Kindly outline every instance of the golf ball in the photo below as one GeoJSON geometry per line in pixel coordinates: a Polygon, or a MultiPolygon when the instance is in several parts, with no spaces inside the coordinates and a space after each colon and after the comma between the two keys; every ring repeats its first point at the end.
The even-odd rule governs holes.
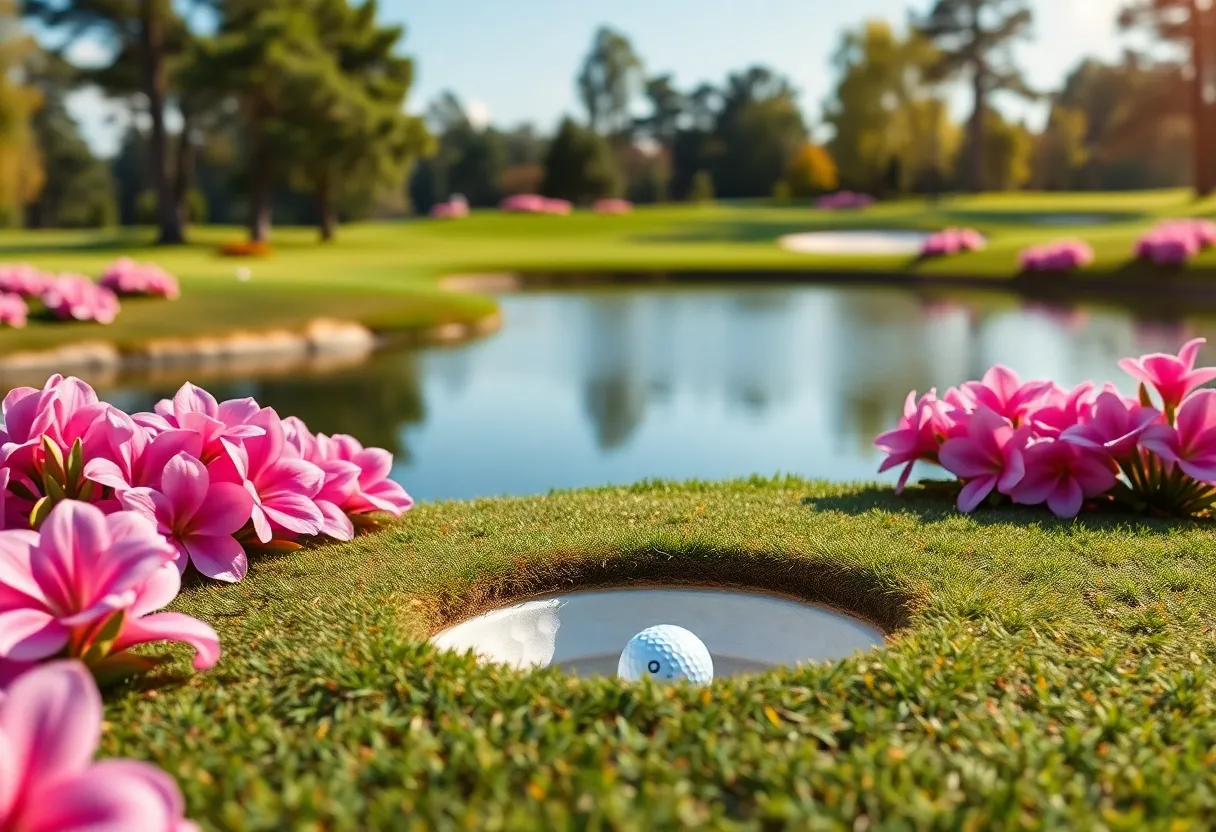
{"type": "Polygon", "coordinates": [[[713,679],[713,665],[711,656],[705,645],[695,634],[679,626],[663,624],[650,627],[635,635],[628,643],[622,652],[618,665],[618,675],[628,681],[637,681],[648,675],[657,680],[685,680],[698,684],[707,684],[713,679]]]}

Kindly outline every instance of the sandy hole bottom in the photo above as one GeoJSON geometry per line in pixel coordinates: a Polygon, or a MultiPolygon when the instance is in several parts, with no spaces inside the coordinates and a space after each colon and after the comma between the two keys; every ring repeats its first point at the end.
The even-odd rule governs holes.
{"type": "Polygon", "coordinates": [[[868,255],[917,254],[930,235],[928,232],[893,230],[843,230],[839,231],[813,231],[782,236],[778,243],[787,250],[798,253],[817,254],[849,254],[868,255]]]}
{"type": "Polygon", "coordinates": [[[828,608],[741,590],[679,589],[621,589],[580,592],[533,600],[488,612],[439,632],[432,640],[437,647],[463,652],[473,650],[484,660],[524,668],[556,666],[575,675],[615,675],[620,653],[632,636],[654,624],[674,624],[692,631],[705,643],[713,659],[715,677],[761,672],[778,666],[839,659],[883,643],[883,632],[870,624],[828,608]]]}

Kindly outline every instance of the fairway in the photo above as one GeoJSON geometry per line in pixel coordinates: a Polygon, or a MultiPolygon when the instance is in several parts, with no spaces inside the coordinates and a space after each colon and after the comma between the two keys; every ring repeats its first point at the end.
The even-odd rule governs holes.
{"type": "MultiPolygon", "coordinates": [[[[947,198],[935,205],[922,200],[883,203],[862,212],[828,212],[797,205],[736,204],[678,205],[642,208],[627,216],[600,216],[581,211],[566,217],[511,215],[482,210],[461,221],[408,220],[345,226],[334,243],[320,244],[311,229],[277,229],[270,257],[243,259],[218,256],[217,247],[240,236],[238,228],[193,228],[189,247],[150,247],[151,231],[55,232],[5,232],[0,235],[0,262],[29,262],[43,269],[96,275],[120,255],[157,262],[180,278],[183,297],[171,305],[149,300],[128,300],[112,326],[34,320],[23,330],[0,330],[0,351],[33,350],[102,339],[134,353],[150,340],[299,327],[318,317],[357,321],[379,332],[417,331],[452,322],[471,323],[494,313],[494,302],[485,296],[444,291],[437,280],[444,275],[509,271],[554,273],[724,271],[783,271],[848,281],[851,275],[878,276],[889,282],[905,279],[1012,280],[1018,271],[1018,255],[1026,246],[1063,238],[1082,238],[1093,245],[1097,260],[1081,274],[1052,280],[1161,279],[1157,270],[1134,263],[1131,252],[1137,237],[1162,218],[1216,214],[1216,199],[1197,204],[1185,191],[1117,194],[1017,194],[947,198]],[[781,249],[777,238],[807,230],[884,229],[934,230],[954,225],[973,226],[989,238],[987,251],[925,262],[901,255],[854,256],[792,253],[781,249]],[[1094,226],[1052,225],[1051,217],[1103,220],[1094,226]],[[247,282],[236,279],[242,266],[252,272],[247,282]]],[[[1195,259],[1185,277],[1216,277],[1216,250],[1195,259]]]]}

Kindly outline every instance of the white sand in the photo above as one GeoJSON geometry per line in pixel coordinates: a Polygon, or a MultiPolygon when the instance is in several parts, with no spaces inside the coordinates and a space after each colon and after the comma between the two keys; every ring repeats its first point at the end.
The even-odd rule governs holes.
{"type": "Polygon", "coordinates": [[[931,235],[927,232],[892,230],[846,230],[842,231],[817,231],[782,236],[778,241],[783,248],[793,252],[809,254],[881,255],[914,255],[919,253],[926,239],[931,235]]]}
{"type": "Polygon", "coordinates": [[[559,665],[573,674],[614,674],[619,653],[634,635],[649,626],[664,623],[685,627],[699,636],[713,655],[716,676],[753,672],[773,666],[841,658],[882,643],[882,633],[869,624],[822,607],[759,594],[710,590],[647,590],[639,589],[584,592],[529,602],[483,614],[439,633],[432,641],[439,647],[461,651],[473,650],[484,659],[523,668],[559,665]]]}

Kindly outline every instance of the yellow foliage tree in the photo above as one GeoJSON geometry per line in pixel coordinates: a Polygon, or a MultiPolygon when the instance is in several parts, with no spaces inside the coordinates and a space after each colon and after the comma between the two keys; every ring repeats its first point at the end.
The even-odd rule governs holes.
{"type": "Polygon", "coordinates": [[[20,221],[22,208],[38,196],[45,181],[43,165],[30,124],[30,118],[41,104],[41,97],[37,90],[23,83],[22,70],[36,46],[31,38],[22,31],[18,18],[15,0],[0,0],[0,224],[11,225],[20,221]]]}
{"type": "Polygon", "coordinates": [[[837,165],[829,152],[822,146],[808,143],[801,147],[792,160],[785,174],[784,181],[788,185],[791,196],[798,198],[811,196],[836,190],[839,184],[839,175],[837,165]]]}

